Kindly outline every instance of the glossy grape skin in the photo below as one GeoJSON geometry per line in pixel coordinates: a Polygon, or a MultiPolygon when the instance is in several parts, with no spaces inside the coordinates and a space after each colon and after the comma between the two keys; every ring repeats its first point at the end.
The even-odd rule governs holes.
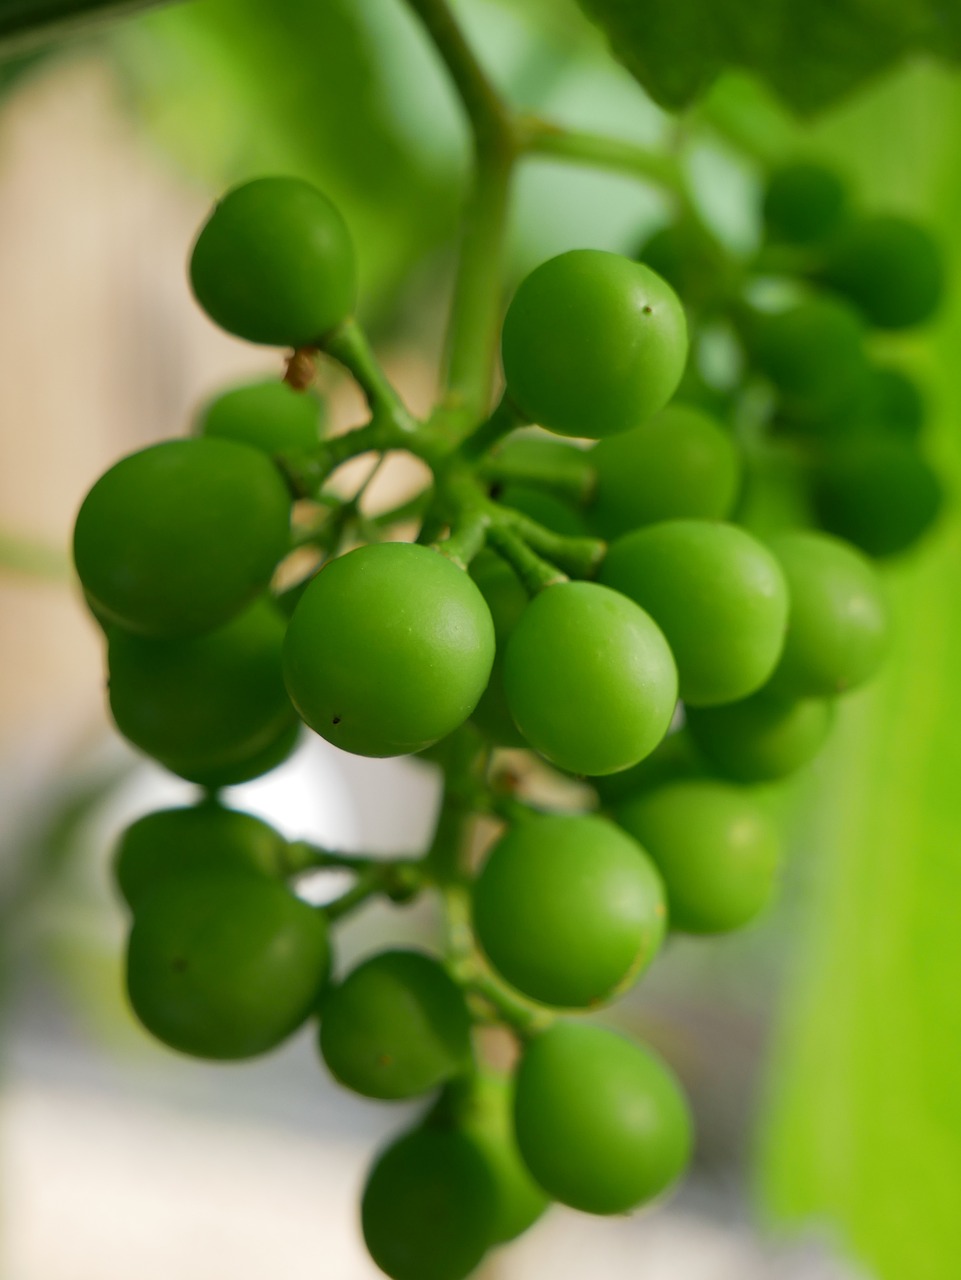
{"type": "Polygon", "coordinates": [[[783,653],[771,682],[772,689],[797,697],[832,696],[860,686],[875,674],[886,652],[889,634],[889,617],[880,582],[872,565],[853,546],[829,535],[810,531],[789,531],[768,540],[784,572],[790,596],[789,620],[783,653]]]}
{"type": "Polygon", "coordinates": [[[614,815],[618,823],[644,845],[663,876],[667,891],[670,929],[697,934],[721,933],[743,927],[759,914],[772,898],[780,855],[780,844],[776,828],[748,792],[738,787],[705,779],[675,782],[637,796],[615,807],[614,815]]]}
{"type": "Polygon", "coordinates": [[[549,1197],[534,1181],[520,1157],[514,1132],[514,1079],[510,1076],[484,1069],[462,1077],[446,1087],[428,1124],[453,1126],[472,1139],[487,1164],[493,1180],[495,1211],[491,1232],[491,1243],[503,1243],[516,1238],[524,1232],[542,1215],[549,1205],[549,1197]]]}
{"type": "Polygon", "coordinates": [[[411,1098],[427,1092],[465,1070],[470,1060],[469,1017],[462,993],[437,960],[419,951],[395,950],[381,952],[359,965],[326,997],[319,1039],[322,1056],[334,1077],[347,1088],[368,1097],[384,1099],[411,1098]]]}
{"type": "Polygon", "coordinates": [[[775,169],[769,176],[763,199],[763,215],[768,234],[773,240],[800,245],[808,245],[822,241],[839,227],[846,213],[847,195],[844,184],[838,175],[826,165],[808,161],[793,161],[775,169]]]}
{"type": "Polygon", "coordinates": [[[512,826],[492,850],[473,888],[474,924],[477,937],[492,964],[505,980],[529,998],[558,1007],[589,1008],[605,1003],[632,984],[654,959],[663,937],[666,915],[663,887],[659,875],[640,846],[604,818],[554,815],[534,818],[512,826]]]}
{"type": "Polygon", "coordinates": [[[230,189],[216,205],[197,237],[190,258],[190,280],[195,297],[210,318],[224,330],[254,343],[293,348],[315,345],[354,311],[357,290],[355,254],[350,234],[339,211],[320,191],[301,179],[269,176],[230,189]]]}
{"type": "Polygon", "coordinates": [[[503,681],[503,655],[507,640],[528,605],[530,597],[517,576],[508,564],[493,552],[485,549],[471,562],[470,573],[480,590],[490,611],[495,631],[496,651],[488,684],[471,717],[472,722],[495,745],[507,748],[520,748],[526,745],[525,739],[515,725],[508,706],[503,681]]]}
{"type": "Polygon", "coordinates": [[[129,942],[127,962],[127,988],[132,1007],[147,1031],[171,1047],[192,1056],[213,1059],[243,1059],[267,1052],[292,1034],[314,1010],[328,971],[329,957],[326,922],[320,912],[297,899],[286,887],[259,875],[236,870],[173,875],[155,886],[138,904],[129,942]]]}
{"type": "Polygon", "coordinates": [[[909,220],[893,215],[862,216],[844,228],[835,241],[819,274],[821,279],[853,302],[873,326],[885,329],[900,329],[914,326],[930,319],[939,306],[944,290],[944,266],[939,245],[925,228],[909,220]]]}
{"type": "Polygon", "coordinates": [[[156,811],[143,816],[125,830],[115,851],[113,867],[115,879],[128,905],[134,909],[155,887],[170,878],[197,871],[243,870],[270,878],[279,878],[284,872],[283,858],[286,842],[276,830],[252,815],[228,809],[216,803],[204,803],[196,806],[156,811]]]}
{"type": "Polygon", "coordinates": [[[672,1073],[651,1052],[601,1027],[561,1022],[529,1042],[517,1073],[515,1112],[517,1140],[523,1158],[537,1182],[555,1199],[576,1209],[595,1214],[624,1213],[657,1197],[677,1179],[687,1163],[691,1144],[691,1124],[686,1101],[672,1073]]]}
{"type": "Polygon", "coordinates": [[[590,520],[598,534],[609,541],[644,525],[675,518],[723,519],[731,513],[740,486],[740,455],[731,437],[709,415],[687,405],[670,404],[643,425],[600,442],[588,453],[597,475],[594,498],[590,508],[590,520]]]}
{"type": "Polygon", "coordinates": [[[359,548],[328,563],[306,589],[291,618],[284,648],[284,673],[290,695],[304,721],[325,739],[348,751],[365,756],[384,757],[417,752],[451,733],[472,713],[489,680],[495,649],[494,627],[485,600],[470,577],[442,555],[422,546],[405,543],[384,543],[359,548]]]}
{"type": "Polygon", "coordinates": [[[375,1263],[393,1280],[463,1280],[476,1268],[492,1241],[491,1234],[496,1212],[493,1183],[488,1166],[473,1140],[461,1132],[419,1127],[393,1142],[378,1156],[367,1179],[361,1203],[361,1221],[365,1243],[375,1263]]]}
{"type": "Polygon", "coordinates": [[[911,440],[885,434],[846,442],[823,459],[815,473],[812,489],[813,504],[820,523],[828,531],[854,544],[870,556],[881,558],[897,555],[913,546],[932,527],[942,508],[943,494],[939,478],[911,440]]]}
{"type": "Polygon", "coordinates": [[[508,392],[513,402],[528,419],[560,435],[599,438],[634,427],[665,405],[680,380],[687,354],[687,332],[683,309],[672,289],[649,268],[612,253],[587,249],[570,251],[544,262],[522,281],[508,309],[503,328],[502,353],[508,392]]]}
{"type": "Polygon", "coordinates": [[[228,774],[268,749],[295,726],[297,720],[283,685],[281,662],[284,621],[270,602],[261,601],[218,630],[197,637],[177,640],[149,640],[116,629],[110,633],[108,655],[110,708],[118,728],[139,749],[180,773],[206,775],[225,770],[228,774]]]}
{"type": "Polygon", "coordinates": [[[764,688],[747,699],[717,707],[687,708],[687,729],[698,748],[721,776],[744,784],[777,780],[795,772],[815,757],[825,742],[833,721],[833,703],[823,698],[782,698],[764,688]]]}
{"type": "Polygon", "coordinates": [[[755,316],[747,331],[748,345],[758,369],[768,377],[778,391],[787,415],[801,420],[855,412],[868,375],[868,365],[863,346],[863,325],[856,312],[844,301],[826,296],[817,296],[802,301],[780,312],[755,316]]]}
{"type": "Polygon", "coordinates": [[[625,594],[649,612],[664,633],[677,663],[681,699],[692,705],[715,705],[744,698],[762,685],[772,674],[783,647],[788,611],[788,597],[783,573],[771,552],[748,533],[732,524],[678,519],[640,529],[611,544],[599,575],[601,582],[625,594]]]}
{"type": "Polygon", "coordinates": [[[320,434],[321,406],[315,397],[308,393],[297,392],[280,379],[272,379],[241,385],[225,391],[205,405],[198,418],[195,430],[205,436],[231,439],[258,449],[270,455],[309,449],[317,445],[320,434]]]}
{"type": "Polygon", "coordinates": [[[97,481],[82,503],[74,531],[74,560],[82,585],[99,615],[130,631],[152,637],[174,638],[201,634],[228,622],[265,589],[277,564],[289,549],[290,496],[278,470],[262,453],[236,441],[198,438],[162,442],[121,459],[97,481]]]}
{"type": "Polygon", "coordinates": [[[619,593],[593,583],[569,582],[546,587],[533,599],[508,639],[504,662],[504,682],[510,712],[526,740],[552,762],[572,773],[602,775],[630,767],[649,754],[668,731],[677,697],[677,677],[673,657],[664,636],[648,615],[619,593]]]}

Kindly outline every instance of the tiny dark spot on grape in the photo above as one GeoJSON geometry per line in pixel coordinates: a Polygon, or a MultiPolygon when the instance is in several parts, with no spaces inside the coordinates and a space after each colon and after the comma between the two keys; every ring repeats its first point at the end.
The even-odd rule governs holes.
{"type": "Polygon", "coordinates": [[[341,722],[341,716],[334,716],[332,719],[332,724],[336,726],[341,722]]]}
{"type": "Polygon", "coordinates": [[[648,315],[653,314],[653,308],[649,305],[645,305],[642,309],[643,314],[648,315]]]}
{"type": "Polygon", "coordinates": [[[393,1060],[391,1055],[381,1054],[377,1056],[376,1062],[379,1067],[387,1067],[391,1065],[393,1060]]]}

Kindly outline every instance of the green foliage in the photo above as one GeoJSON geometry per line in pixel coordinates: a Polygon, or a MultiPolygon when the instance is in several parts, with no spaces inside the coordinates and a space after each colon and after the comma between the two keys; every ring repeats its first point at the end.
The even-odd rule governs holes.
{"type": "Polygon", "coordinates": [[[731,64],[757,73],[796,111],[807,114],[823,109],[912,52],[929,52],[954,61],[961,57],[961,16],[936,0],[910,5],[884,0],[784,0],[762,6],[744,0],[580,0],[586,12],[606,30],[613,50],[657,101],[669,109],[680,109],[702,94],[722,69],[731,64]]]}

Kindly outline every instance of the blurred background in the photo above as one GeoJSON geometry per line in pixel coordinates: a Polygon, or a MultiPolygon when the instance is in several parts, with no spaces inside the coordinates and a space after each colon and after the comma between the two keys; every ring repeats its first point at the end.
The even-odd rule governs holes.
{"type": "MultiPolygon", "coordinates": [[[[88,486],[121,454],[188,429],[199,404],[229,382],[279,371],[278,358],[216,332],[189,298],[186,251],[213,198],[227,183],[270,172],[302,174],[320,184],[343,209],[360,250],[365,317],[385,362],[413,409],[429,405],[468,151],[463,123],[442,72],[399,0],[200,0],[105,24],[0,64],[0,949],[0,1152],[0,1267],[9,1280],[364,1278],[377,1275],[360,1242],[356,1203],[370,1155],[407,1113],[340,1092],[324,1073],[309,1035],[252,1065],[210,1066],[177,1058],[141,1034],[122,1002],[121,959],[125,920],[107,873],[116,833],[149,808],[189,798],[193,789],[139,759],[109,731],[103,703],[101,645],[71,579],[68,552],[73,517],[88,486]]],[[[744,935],[718,941],[674,940],[653,973],[611,1017],[655,1043],[678,1069],[694,1100],[699,1144],[693,1173],[671,1202],[630,1219],[598,1220],[557,1209],[485,1269],[487,1280],[596,1275],[654,1280],[946,1280],[961,1268],[961,533],[953,496],[961,474],[961,288],[961,80],[928,62],[901,64],[802,128],[745,76],[724,75],[691,121],[690,168],[706,218],[735,247],[758,238],[759,174],[710,124],[731,121],[768,153],[802,151],[840,164],[866,208],[919,215],[941,238],[954,288],[935,325],[887,343],[930,389],[928,447],[950,496],[944,518],[923,546],[884,570],[897,618],[895,652],[880,680],[847,701],[829,750],[777,799],[791,853],[778,908],[744,935]]],[[[568,0],[464,0],[457,7],[489,71],[511,99],[575,126],[654,143],[672,127],[568,0]]],[[[427,763],[350,758],[314,738],[290,764],[231,797],[293,836],[383,854],[419,850],[430,831],[439,781],[427,763]]],[[[548,255],[580,245],[630,252],[666,215],[659,194],[628,178],[530,161],[520,179],[509,254],[512,278],[548,255]]],[[[391,941],[431,939],[431,912],[373,906],[345,927],[344,961],[391,941]]],[[[336,380],[327,387],[334,428],[357,421],[359,405],[336,380]]],[[[386,501],[412,478],[389,467],[376,481],[386,501]]]]}

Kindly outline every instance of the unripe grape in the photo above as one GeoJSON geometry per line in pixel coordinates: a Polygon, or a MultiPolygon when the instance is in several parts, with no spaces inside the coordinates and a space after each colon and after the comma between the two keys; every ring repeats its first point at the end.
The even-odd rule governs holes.
{"type": "Polygon", "coordinates": [[[599,438],[634,427],[664,406],[677,387],[687,355],[687,332],[683,309],[673,290],[651,269],[613,253],[587,249],[570,251],[541,264],[522,281],[508,309],[503,328],[502,355],[509,396],[529,420],[561,435],[599,438]]]}
{"type": "Polygon", "coordinates": [[[277,563],[288,551],[291,498],[278,471],[261,452],[231,439],[197,439],[164,441],[121,459],[97,481],[82,503],[74,531],[74,557],[80,581],[99,615],[127,630],[148,636],[170,638],[197,635],[227,623],[266,589],[277,563]]]}
{"type": "Polygon", "coordinates": [[[379,1155],[370,1172],[362,1197],[361,1220],[365,1243],[376,1264],[393,1280],[463,1280],[477,1267],[491,1242],[496,1209],[492,1178],[486,1162],[472,1139],[458,1131],[418,1128],[394,1141],[379,1155]]]}
{"type": "Polygon", "coordinates": [[[939,478],[911,440],[886,434],[861,438],[839,445],[822,461],[814,475],[812,498],[818,519],[827,531],[845,539],[871,556],[881,558],[899,554],[914,545],[935,522],[943,504],[943,492],[939,478]]]}
{"type": "Polygon", "coordinates": [[[474,922],[478,940],[497,971],[525,996],[547,1004],[573,1008],[594,1007],[611,999],[632,984],[651,962],[663,938],[666,913],[661,879],[642,848],[607,820],[590,816],[544,816],[514,825],[495,846],[474,886],[474,922]]]}
{"type": "Polygon", "coordinates": [[[797,697],[837,695],[858,686],[873,676],[886,652],[888,637],[888,611],[877,574],[865,557],[844,541],[819,532],[793,531],[774,536],[769,543],[785,574],[790,598],[789,620],[783,653],[771,682],[772,689],[797,697]]]}
{"type": "Polygon", "coordinates": [[[241,1059],[267,1052],[293,1033],[314,1010],[329,967],[327,931],[323,915],[294,896],[285,886],[250,872],[226,869],[167,877],[140,901],[130,936],[127,963],[127,986],[132,1008],[148,1031],[175,1050],[206,1059],[241,1059]]]}
{"type": "Polygon", "coordinates": [[[490,459],[491,472],[501,484],[519,484],[526,487],[544,488],[571,503],[580,504],[593,489],[594,478],[589,452],[569,440],[555,438],[542,432],[536,434],[527,430],[521,430],[508,436],[500,443],[490,459]]]}
{"type": "Polygon", "coordinates": [[[740,483],[740,457],[732,438],[710,416],[687,405],[671,404],[641,426],[599,442],[587,455],[597,471],[595,495],[590,508],[590,519],[599,534],[609,541],[646,524],[677,518],[723,519],[731,513],[740,483]]]}
{"type": "Polygon", "coordinates": [[[663,877],[667,892],[670,928],[696,934],[723,933],[743,926],[756,917],[772,898],[781,847],[775,827],[750,794],[740,788],[708,780],[692,780],[672,783],[629,799],[615,808],[615,819],[648,850],[663,877]]]}
{"type": "Polygon", "coordinates": [[[809,298],[777,313],[756,315],[747,328],[747,343],[758,369],[770,379],[779,393],[786,413],[790,418],[813,419],[856,412],[866,383],[868,366],[863,346],[863,326],[857,314],[845,302],[825,296],[809,298]]]}
{"type": "Polygon", "coordinates": [[[850,299],[862,312],[870,324],[882,329],[899,329],[914,326],[930,319],[939,306],[944,290],[944,266],[939,245],[925,228],[907,219],[892,215],[862,216],[843,229],[831,246],[820,276],[827,284],[850,299]]]}
{"type": "Polygon", "coordinates": [[[787,698],[771,692],[765,687],[747,699],[716,707],[687,707],[687,729],[699,749],[721,776],[743,783],[771,781],[790,775],[815,757],[825,742],[833,720],[833,704],[824,698],[787,698]]]}
{"type": "Polygon", "coordinates": [[[469,1017],[462,993],[441,965],[428,955],[414,951],[395,950],[378,953],[354,969],[326,998],[320,1030],[320,1049],[328,1067],[339,1083],[367,1097],[386,1099],[408,1098],[423,1094],[464,1071],[470,1061],[469,1017]]]}
{"type": "Polygon", "coordinates": [[[425,547],[406,543],[382,543],[359,548],[328,563],[307,587],[290,620],[284,650],[284,674],[292,701],[307,724],[330,742],[358,755],[384,757],[417,752],[451,733],[472,713],[488,682],[495,653],[494,627],[483,597],[471,578],[447,558],[425,547]]]}
{"type": "Polygon", "coordinates": [[[316,446],[320,435],[321,407],[315,396],[294,391],[287,383],[273,378],[231,388],[217,396],[202,408],[195,427],[198,434],[229,439],[252,446],[270,455],[288,451],[306,450],[316,446]]]}
{"type": "Polygon", "coordinates": [[[224,772],[235,782],[234,770],[244,771],[252,758],[269,749],[297,723],[282,679],[281,660],[285,623],[271,603],[262,601],[217,630],[191,639],[151,640],[116,630],[110,633],[108,655],[110,707],[119,730],[138,748],[174,770],[188,776],[224,772]]]}
{"type": "Polygon", "coordinates": [[[763,215],[768,234],[772,239],[794,244],[807,245],[822,241],[836,230],[846,213],[847,196],[844,184],[837,174],[827,166],[809,161],[794,161],[775,169],[769,176],[763,199],[763,215]]]}
{"type": "Polygon", "coordinates": [[[529,595],[512,568],[494,552],[485,549],[471,562],[470,573],[480,590],[490,610],[495,632],[496,650],[488,684],[471,717],[472,723],[495,745],[507,748],[521,748],[528,745],[513,721],[507,701],[503,675],[504,652],[507,640],[529,603],[529,595]]]}
{"type": "Polygon", "coordinates": [[[454,1081],[445,1088],[434,1113],[427,1120],[427,1125],[454,1127],[472,1140],[487,1164],[493,1182],[495,1209],[490,1241],[495,1244],[510,1241],[525,1232],[547,1209],[550,1199],[535,1182],[520,1156],[514,1131],[514,1081],[512,1077],[484,1069],[454,1081]]]}
{"type": "Polygon", "coordinates": [[[356,262],[350,234],[339,211],[321,192],[303,180],[287,177],[266,177],[237,186],[225,194],[202,227],[191,253],[190,278],[195,297],[212,320],[226,331],[254,343],[296,348],[319,344],[326,334],[350,316],[356,303],[356,262]]]}
{"type": "Polygon", "coordinates": [[[515,1117],[518,1146],[536,1181],[559,1202],[592,1214],[625,1213],[657,1197],[677,1179],[687,1163],[691,1142],[691,1123],[685,1099],[671,1071],[649,1051],[605,1029],[585,1024],[559,1023],[529,1042],[517,1073],[515,1117]]]}
{"type": "Polygon", "coordinates": [[[683,778],[704,776],[707,771],[704,761],[694,746],[689,734],[682,729],[669,733],[653,752],[637,765],[619,773],[588,779],[597,792],[602,805],[608,807],[641,791],[683,778]]]}
{"type": "Polygon", "coordinates": [[[243,870],[271,878],[283,875],[283,854],[287,843],[279,833],[258,818],[208,802],[197,806],[157,811],[143,816],[125,830],[114,854],[114,874],[118,885],[128,904],[135,909],[158,884],[193,871],[243,870]]]}
{"type": "Polygon", "coordinates": [[[571,772],[601,775],[630,767],[652,751],[668,730],[677,696],[677,677],[673,657],[664,636],[648,615],[620,593],[592,583],[570,582],[549,586],[533,599],[511,634],[504,658],[504,681],[510,712],[527,741],[556,765],[571,772]]]}
{"type": "Polygon", "coordinates": [[[226,763],[213,764],[209,763],[199,764],[195,761],[186,762],[167,758],[162,762],[165,767],[182,778],[210,790],[233,786],[259,778],[285,763],[293,754],[301,740],[305,728],[295,716],[294,723],[286,724],[267,744],[226,763]]]}
{"type": "Polygon", "coordinates": [[[663,227],[652,233],[641,246],[637,256],[671,286],[687,306],[699,307],[713,300],[724,288],[727,269],[723,253],[718,243],[694,221],[681,221],[663,227]]]}
{"type": "Polygon", "coordinates": [[[496,499],[505,506],[517,511],[554,532],[565,536],[578,537],[590,536],[590,530],[582,514],[575,508],[554,494],[530,485],[512,482],[502,487],[496,499]]]}
{"type": "Polygon", "coordinates": [[[665,635],[677,662],[681,698],[692,705],[712,705],[739,700],[761,686],[772,674],[783,647],[789,602],[783,574],[770,550],[737,526],[708,521],[676,520],[653,525],[627,535],[610,545],[599,576],[603,583],[623,593],[649,612],[665,635]]]}

